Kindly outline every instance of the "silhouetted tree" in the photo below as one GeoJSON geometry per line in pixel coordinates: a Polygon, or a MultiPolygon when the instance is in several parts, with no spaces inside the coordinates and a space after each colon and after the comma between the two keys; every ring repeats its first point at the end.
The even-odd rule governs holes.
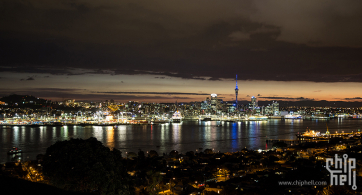
{"type": "Polygon", "coordinates": [[[140,160],[144,160],[145,158],[145,153],[140,149],[139,148],[138,157],[140,160]]]}
{"type": "Polygon", "coordinates": [[[147,155],[151,158],[156,157],[158,157],[158,153],[154,150],[150,150],[149,154],[147,155]]]}
{"type": "Polygon", "coordinates": [[[160,174],[160,172],[155,172],[151,170],[147,172],[147,182],[148,180],[147,190],[150,195],[157,195],[161,191],[160,187],[160,183],[161,183],[163,178],[162,177],[160,174]]]}
{"type": "Polygon", "coordinates": [[[186,151],[186,156],[191,157],[189,158],[193,158],[195,155],[193,151],[188,151],[187,153],[186,151]]]}
{"type": "Polygon", "coordinates": [[[116,149],[112,151],[107,147],[103,146],[102,143],[95,138],[90,138],[86,140],[78,139],[71,139],[67,141],[59,141],[49,147],[46,152],[44,159],[43,168],[44,175],[48,177],[52,185],[67,190],[86,192],[95,192],[101,194],[133,194],[134,192],[133,186],[126,171],[122,165],[122,155],[120,151],[116,149]]]}
{"type": "Polygon", "coordinates": [[[287,144],[283,142],[277,142],[273,144],[273,147],[278,148],[283,148],[287,147],[287,144]]]}
{"type": "Polygon", "coordinates": [[[136,153],[132,152],[128,152],[130,153],[127,153],[127,158],[137,158],[138,157],[136,153]]]}
{"type": "Polygon", "coordinates": [[[178,151],[174,150],[173,149],[170,153],[170,156],[177,157],[178,157],[178,153],[179,155],[178,151]]]}
{"type": "Polygon", "coordinates": [[[204,152],[206,154],[213,154],[213,153],[212,149],[205,149],[204,152]]]}

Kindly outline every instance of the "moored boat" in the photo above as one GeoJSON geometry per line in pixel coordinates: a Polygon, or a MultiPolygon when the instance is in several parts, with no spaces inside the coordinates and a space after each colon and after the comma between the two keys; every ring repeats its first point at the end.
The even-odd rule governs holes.
{"type": "Polygon", "coordinates": [[[301,134],[299,134],[299,133],[295,135],[299,138],[311,139],[316,138],[321,136],[321,133],[318,131],[311,130],[307,128],[307,131],[301,134]]]}
{"type": "Polygon", "coordinates": [[[22,150],[17,148],[18,147],[13,147],[13,149],[11,149],[11,150],[6,153],[8,154],[15,154],[22,153],[22,150]]]}
{"type": "Polygon", "coordinates": [[[181,113],[177,110],[173,115],[172,118],[172,122],[175,123],[180,123],[182,119],[181,113]]]}
{"type": "Polygon", "coordinates": [[[303,116],[299,115],[287,114],[289,115],[286,115],[285,114],[284,119],[302,119],[302,117],[303,116]]]}

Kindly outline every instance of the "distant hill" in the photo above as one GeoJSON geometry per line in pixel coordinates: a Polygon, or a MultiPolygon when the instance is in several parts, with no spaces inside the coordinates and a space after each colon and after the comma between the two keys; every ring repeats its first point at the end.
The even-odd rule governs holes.
{"type": "Polygon", "coordinates": [[[1,98],[0,97],[0,101],[7,103],[10,106],[18,106],[20,107],[24,105],[44,105],[51,102],[52,101],[40,98],[39,98],[29,95],[22,95],[12,94],[14,95],[5,96],[1,98]]]}

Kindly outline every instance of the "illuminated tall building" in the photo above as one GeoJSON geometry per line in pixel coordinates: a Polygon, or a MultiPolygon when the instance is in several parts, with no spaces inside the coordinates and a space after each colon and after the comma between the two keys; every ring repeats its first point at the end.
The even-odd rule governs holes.
{"type": "Polygon", "coordinates": [[[256,97],[252,96],[251,98],[251,102],[252,110],[255,110],[256,107],[258,107],[258,103],[256,97]]]}
{"type": "Polygon", "coordinates": [[[235,90],[236,100],[235,98],[236,102],[236,109],[238,109],[238,98],[237,100],[238,95],[238,91],[239,91],[237,83],[237,74],[236,77],[236,86],[235,90]]]}
{"type": "Polygon", "coordinates": [[[217,94],[211,94],[211,107],[215,112],[217,108],[217,94]]]}
{"type": "Polygon", "coordinates": [[[273,114],[275,116],[279,116],[280,115],[279,108],[279,102],[278,104],[276,100],[274,103],[274,100],[272,104],[273,114]]]}

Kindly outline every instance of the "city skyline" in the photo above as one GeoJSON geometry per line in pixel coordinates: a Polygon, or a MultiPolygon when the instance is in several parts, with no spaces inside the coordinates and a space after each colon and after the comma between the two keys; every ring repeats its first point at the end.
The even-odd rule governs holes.
{"type": "Polygon", "coordinates": [[[361,62],[362,42],[359,36],[362,31],[359,23],[362,19],[362,3],[353,1],[335,2],[295,1],[291,2],[277,1],[273,3],[265,1],[225,1],[221,2],[199,1],[155,1],[151,3],[147,1],[111,1],[107,2],[91,1],[61,1],[63,2],[5,0],[0,5],[4,17],[0,18],[0,81],[2,85],[0,96],[6,96],[12,94],[27,94],[54,100],[72,99],[97,101],[113,99],[117,101],[132,100],[150,102],[182,102],[201,101],[214,92],[225,101],[235,101],[235,75],[238,74],[238,101],[250,101],[250,96],[255,96],[261,101],[281,100],[286,101],[332,101],[361,102],[362,72],[361,62]]]}

